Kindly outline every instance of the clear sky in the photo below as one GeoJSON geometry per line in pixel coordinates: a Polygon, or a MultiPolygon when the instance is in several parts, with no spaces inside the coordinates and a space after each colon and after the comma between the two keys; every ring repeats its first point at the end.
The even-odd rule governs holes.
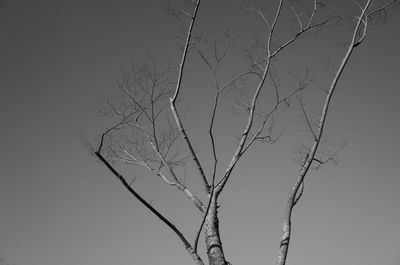
{"type": "MultiPolygon", "coordinates": [[[[99,95],[116,87],[116,77],[129,66],[131,54],[134,59],[145,60],[147,51],[164,62],[168,60],[176,69],[179,53],[174,36],[177,24],[166,12],[166,0],[137,1],[119,0],[112,1],[2,0],[0,5],[0,113],[2,146],[0,156],[0,256],[15,265],[69,265],[188,264],[192,262],[177,238],[141,205],[84,149],[78,135],[80,131],[94,137],[110,123],[102,119],[96,110],[99,95]]],[[[369,32],[365,41],[355,52],[340,82],[325,131],[332,142],[348,142],[338,156],[339,164],[322,168],[309,174],[303,198],[294,212],[294,228],[288,264],[304,265],[317,262],[326,265],[347,264],[365,264],[400,265],[400,210],[399,115],[400,12],[398,8],[389,13],[387,23],[369,32]]],[[[300,125],[293,123],[296,106],[283,113],[275,131],[285,128],[285,133],[276,145],[256,145],[239,164],[221,199],[220,219],[222,240],[228,260],[235,264],[274,264],[277,258],[283,212],[288,194],[298,168],[291,158],[295,156],[292,149],[306,139],[300,125]]],[[[318,88],[331,76],[322,70],[322,62],[329,60],[335,65],[344,53],[343,43],[351,32],[334,29],[308,36],[276,61],[283,87],[292,83],[290,73],[302,72],[307,65],[313,69],[317,79],[306,95],[311,108],[320,106],[321,93],[318,88]]],[[[209,169],[210,153],[206,127],[213,95],[210,73],[193,52],[188,58],[189,71],[184,78],[181,110],[187,110],[187,125],[200,159],[209,169]]],[[[243,14],[239,9],[241,1],[205,1],[199,12],[198,28],[215,36],[227,28],[242,39],[229,55],[239,59],[237,53],[251,36],[262,33],[262,22],[255,16],[243,14]]],[[[146,175],[137,177],[137,189],[192,239],[201,217],[183,196],[154,177],[146,175]]],[[[235,141],[234,135],[244,128],[244,116],[232,113],[228,94],[216,120],[217,147],[223,166],[230,159],[235,141]]],[[[204,199],[196,174],[185,181],[204,199]]],[[[241,65],[226,63],[224,77],[240,69],[241,65]]]]}

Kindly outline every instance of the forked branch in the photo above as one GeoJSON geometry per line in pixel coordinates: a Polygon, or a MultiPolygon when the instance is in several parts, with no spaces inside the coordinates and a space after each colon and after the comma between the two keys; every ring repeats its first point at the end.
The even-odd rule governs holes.
{"type": "Polygon", "coordinates": [[[170,99],[170,104],[173,115],[176,123],[179,130],[182,135],[186,145],[191,155],[191,158],[194,162],[203,181],[204,186],[207,193],[209,193],[210,186],[209,185],[203,169],[199,161],[189,138],[185,130],[181,119],[176,109],[176,101],[180,92],[183,75],[184,69],[185,64],[191,40],[192,32],[197,15],[198,9],[200,4],[200,0],[197,0],[194,9],[188,31],[187,30],[187,35],[182,55],[181,62],[179,67],[179,71],[178,78],[174,94],[170,99]]]}

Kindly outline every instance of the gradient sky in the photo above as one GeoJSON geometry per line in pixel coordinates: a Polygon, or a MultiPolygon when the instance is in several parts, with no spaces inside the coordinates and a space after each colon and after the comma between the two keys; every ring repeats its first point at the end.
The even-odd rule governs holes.
{"type": "MultiPolygon", "coordinates": [[[[180,55],[173,37],[177,24],[166,12],[166,0],[137,1],[119,0],[114,1],[4,0],[0,2],[0,113],[2,146],[0,156],[0,256],[15,265],[66,265],[191,264],[191,259],[176,236],[142,206],[81,146],[79,131],[94,137],[109,124],[96,112],[98,96],[116,87],[116,77],[128,67],[131,55],[138,60],[145,60],[147,50],[162,61],[168,60],[175,67],[180,55]]],[[[354,54],[340,82],[325,131],[332,142],[347,142],[347,146],[339,155],[339,164],[311,172],[306,180],[305,194],[294,212],[294,228],[288,264],[304,265],[317,262],[326,265],[348,264],[359,265],[400,265],[400,165],[399,161],[400,109],[399,105],[400,13],[398,8],[390,13],[386,24],[369,32],[365,41],[354,54]]],[[[220,217],[222,240],[228,260],[235,264],[275,264],[281,232],[281,223],[288,192],[296,176],[298,166],[290,159],[296,155],[291,150],[305,138],[300,126],[293,123],[296,107],[282,114],[283,122],[277,124],[277,131],[285,127],[285,132],[278,144],[256,146],[241,161],[221,199],[220,217]]],[[[331,76],[321,70],[323,61],[339,62],[345,48],[340,45],[351,33],[333,28],[333,33],[307,36],[277,61],[283,86],[291,84],[289,72],[303,71],[307,64],[315,70],[317,82],[308,94],[311,108],[320,104],[321,94],[317,89],[331,76]]],[[[186,101],[179,107],[188,111],[187,125],[202,162],[207,165],[210,156],[207,126],[213,90],[209,73],[194,52],[188,59],[189,72],[184,80],[182,98],[186,101]]],[[[137,178],[136,188],[192,239],[201,217],[183,196],[154,177],[145,175],[137,178]]],[[[228,28],[245,40],[255,34],[261,34],[262,24],[258,17],[240,13],[240,1],[205,1],[199,12],[198,24],[202,31],[217,34],[228,28]]],[[[234,135],[244,128],[244,116],[232,114],[227,97],[217,119],[217,144],[222,166],[230,159],[235,141],[234,135]]],[[[187,178],[187,184],[200,193],[197,176],[187,178]]],[[[226,73],[232,73],[241,68],[226,64],[226,73]]],[[[232,51],[240,51],[241,43],[232,51]]]]}

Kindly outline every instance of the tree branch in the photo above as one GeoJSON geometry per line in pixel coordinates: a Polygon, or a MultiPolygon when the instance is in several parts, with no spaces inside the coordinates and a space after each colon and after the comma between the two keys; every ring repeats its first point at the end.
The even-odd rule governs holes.
{"type": "Polygon", "coordinates": [[[310,168],[320,143],[327,116],[330,103],[340,77],[356,45],[357,41],[357,34],[360,29],[367,10],[371,4],[371,0],[368,0],[363,9],[359,18],[351,40],[346,53],[340,65],[330,86],[330,88],[326,96],[323,109],[318,126],[317,138],[315,139],[313,144],[303,166],[295,183],[291,190],[284,216],[283,225],[283,233],[280,244],[277,265],[285,265],[289,247],[291,231],[292,228],[291,223],[292,209],[299,200],[301,196],[303,187],[298,195],[299,188],[303,185],[304,179],[310,168]]]}
{"type": "MultiPolygon", "coordinates": [[[[131,186],[125,179],[122,175],[117,172],[111,165],[101,154],[101,147],[95,154],[100,160],[111,172],[115,177],[117,177],[124,186],[133,196],[156,216],[164,223],[177,235],[184,245],[184,246],[187,251],[193,258],[196,264],[200,265],[204,265],[204,264],[200,257],[177,227],[174,225],[157,210],[149,203],[140,196],[131,186]]],[[[100,146],[102,146],[102,142],[101,144],[100,146]]]]}
{"type": "Polygon", "coordinates": [[[255,109],[259,95],[264,84],[269,71],[271,60],[271,52],[270,47],[272,40],[273,33],[283,5],[283,0],[280,0],[279,5],[269,32],[267,44],[267,58],[266,65],[263,71],[262,77],[258,84],[253,97],[251,104],[247,122],[246,126],[243,132],[239,143],[235,151],[230,163],[227,168],[223,177],[216,186],[216,195],[219,195],[223,189],[232,171],[240,157],[246,141],[248,137],[250,131],[253,124],[254,119],[255,109]]]}
{"type": "Polygon", "coordinates": [[[314,139],[315,141],[317,138],[317,136],[314,130],[312,122],[310,118],[307,113],[306,109],[301,97],[298,96],[297,98],[303,115],[305,122],[305,123],[314,139]]]}
{"type": "Polygon", "coordinates": [[[179,73],[175,91],[174,95],[170,99],[170,104],[173,115],[178,128],[183,137],[188,149],[189,149],[192,159],[195,163],[199,173],[202,178],[205,190],[208,194],[210,187],[202,167],[197,157],[190,141],[185,131],[181,120],[176,109],[176,101],[180,91],[183,74],[184,67],[186,60],[189,44],[190,46],[191,36],[192,32],[195,21],[200,3],[200,0],[197,0],[193,13],[188,31],[187,32],[187,36],[179,68],[179,73]]]}

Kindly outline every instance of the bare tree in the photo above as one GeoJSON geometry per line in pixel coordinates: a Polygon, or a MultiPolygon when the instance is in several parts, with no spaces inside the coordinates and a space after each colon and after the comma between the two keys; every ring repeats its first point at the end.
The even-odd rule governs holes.
{"type": "Polygon", "coordinates": [[[183,24],[185,31],[179,68],[163,67],[151,55],[148,63],[139,65],[132,63],[130,71],[122,76],[118,83],[119,93],[112,97],[104,97],[102,101],[102,114],[114,118],[118,121],[102,133],[94,154],[123,185],[127,190],[176,234],[196,264],[205,264],[204,259],[198,252],[199,239],[203,231],[208,264],[213,265],[230,264],[225,256],[220,232],[218,211],[220,195],[231,179],[232,173],[243,156],[257,143],[273,143],[279,139],[282,134],[274,129],[276,122],[274,118],[276,113],[286,108],[297,98],[302,124],[313,140],[309,143],[305,143],[298,148],[299,173],[295,183],[291,189],[284,214],[282,239],[279,244],[278,265],[285,265],[288,253],[292,229],[291,219],[293,210],[303,194],[304,188],[304,180],[312,167],[317,168],[328,162],[336,163],[336,155],[343,145],[335,150],[322,150],[321,145],[325,142],[324,131],[333,96],[341,76],[353,53],[365,40],[370,25],[375,26],[385,18],[388,11],[399,1],[375,2],[368,0],[361,3],[352,1],[337,9],[335,1],[309,1],[279,0],[272,17],[270,5],[268,11],[255,3],[242,9],[246,12],[257,15],[264,24],[264,36],[255,38],[253,45],[244,52],[247,69],[232,76],[226,81],[222,83],[219,71],[231,45],[235,40],[232,34],[226,34],[218,38],[211,38],[196,31],[198,17],[201,16],[201,0],[184,2],[183,7],[177,8],[171,4],[169,9],[183,24]],[[322,111],[312,114],[303,102],[302,92],[310,86],[313,78],[311,70],[307,68],[304,74],[295,75],[296,85],[288,90],[283,90],[275,63],[283,51],[296,44],[298,40],[318,31],[341,27],[350,27],[352,34],[345,44],[347,49],[337,67],[331,67],[335,70],[332,80],[326,86],[322,111]],[[189,53],[196,53],[204,64],[210,71],[215,90],[214,99],[210,113],[208,132],[213,163],[206,167],[201,163],[190,136],[184,125],[184,116],[178,108],[178,103],[186,101],[182,96],[182,82],[186,73],[186,65],[189,53]],[[190,200],[201,215],[201,226],[192,228],[196,231],[192,242],[151,203],[136,191],[134,185],[135,178],[129,179],[118,172],[118,166],[121,162],[125,164],[143,168],[158,177],[166,184],[179,190],[190,200]],[[241,132],[237,137],[237,144],[229,163],[223,172],[218,172],[219,160],[215,137],[215,120],[224,93],[232,93],[235,110],[248,116],[241,132]],[[181,170],[189,163],[194,164],[208,199],[203,201],[185,183],[185,173],[181,170]],[[278,26],[281,22],[290,19],[295,22],[286,35],[281,33],[285,29],[278,26]],[[330,11],[349,8],[355,13],[348,19],[338,12],[330,11]],[[268,101],[262,100],[262,95],[266,90],[270,90],[275,99],[268,101]],[[278,41],[278,36],[290,36],[283,42],[278,41]],[[209,174],[205,168],[211,168],[209,174]]]}

